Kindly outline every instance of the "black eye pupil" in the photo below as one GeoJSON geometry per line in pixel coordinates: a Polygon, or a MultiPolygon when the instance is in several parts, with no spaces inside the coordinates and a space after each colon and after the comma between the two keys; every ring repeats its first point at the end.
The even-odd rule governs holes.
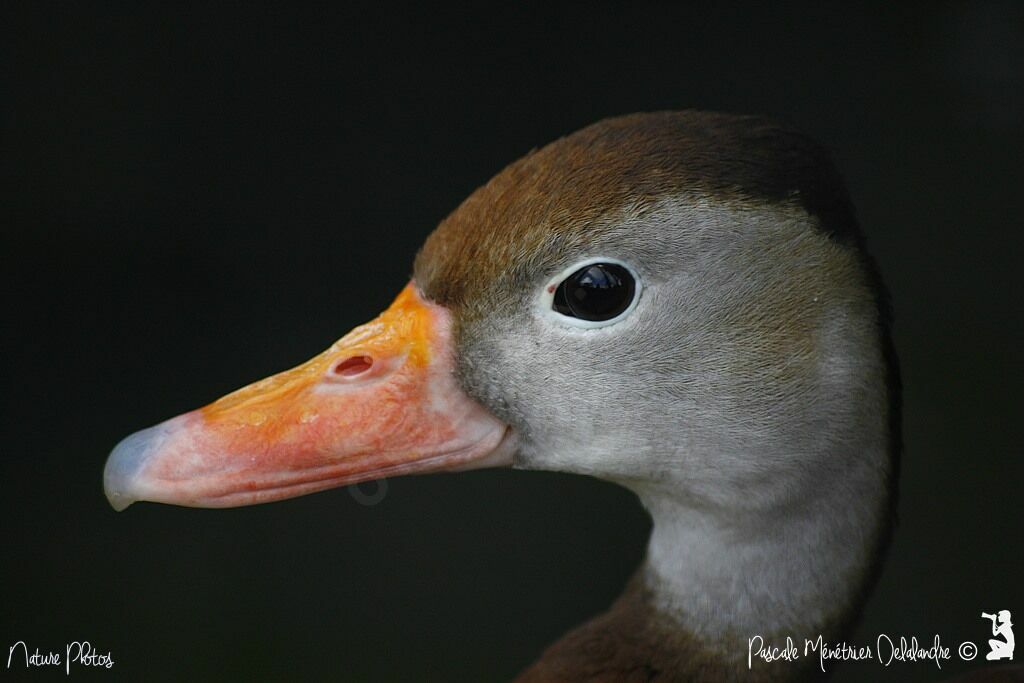
{"type": "Polygon", "coordinates": [[[603,321],[615,318],[628,308],[633,299],[635,291],[635,281],[629,270],[620,265],[611,263],[595,263],[579,269],[563,281],[556,290],[553,305],[554,310],[564,315],[590,321],[603,321]]]}

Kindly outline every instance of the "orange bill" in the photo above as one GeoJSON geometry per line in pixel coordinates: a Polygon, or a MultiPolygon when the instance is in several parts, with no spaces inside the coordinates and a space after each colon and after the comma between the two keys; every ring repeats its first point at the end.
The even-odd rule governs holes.
{"type": "Polygon", "coordinates": [[[273,501],[382,477],[510,464],[512,452],[505,426],[460,389],[455,379],[449,313],[442,307],[424,300],[410,283],[380,317],[357,328],[308,362],[243,388],[207,406],[128,436],[110,454],[104,472],[105,492],[113,508],[121,510],[137,500],[203,507],[230,507],[273,501]]]}

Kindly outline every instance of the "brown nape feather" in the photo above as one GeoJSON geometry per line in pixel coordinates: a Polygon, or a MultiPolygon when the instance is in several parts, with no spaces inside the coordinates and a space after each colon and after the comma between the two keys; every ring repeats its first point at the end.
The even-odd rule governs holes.
{"type": "Polygon", "coordinates": [[[796,131],[759,117],[692,111],[633,114],[601,121],[557,141],[514,162],[467,198],[430,236],[415,261],[415,279],[426,297],[456,310],[466,307],[487,283],[531,267],[530,258],[545,242],[551,252],[580,240],[595,220],[626,207],[639,207],[683,191],[729,203],[794,203],[819,220],[820,228],[844,244],[857,242],[856,222],[841,179],[821,147],[796,131]]]}
{"type": "Polygon", "coordinates": [[[755,659],[751,670],[746,669],[746,651],[717,651],[693,636],[656,610],[651,593],[644,581],[645,567],[634,574],[623,593],[607,612],[576,628],[546,650],[538,661],[520,674],[514,683],[662,683],[700,681],[704,683],[718,683],[728,681],[760,682],[765,681],[812,681],[824,679],[813,658],[803,658],[794,662],[774,662],[768,665],[755,659]]]}

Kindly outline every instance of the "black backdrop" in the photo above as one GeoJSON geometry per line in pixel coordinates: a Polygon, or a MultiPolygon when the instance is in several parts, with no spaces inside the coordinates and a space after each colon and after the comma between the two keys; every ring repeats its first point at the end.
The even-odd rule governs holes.
{"type": "MultiPolygon", "coordinates": [[[[4,8],[2,119],[3,347],[1,653],[19,639],[46,652],[86,638],[116,660],[112,671],[71,673],[101,680],[507,680],[561,632],[607,605],[642,556],[648,522],[633,496],[607,483],[556,474],[498,471],[393,480],[381,504],[362,506],[344,489],[268,506],[214,512],[141,504],[116,515],[102,498],[101,471],[107,452],[121,437],[307,358],[383,308],[404,284],[421,239],[468,193],[525,151],[603,117],[631,111],[692,107],[767,114],[791,122],[828,145],[846,175],[873,251],[893,292],[906,390],[906,449],[899,530],[879,588],[853,641],[872,643],[879,632],[952,642],[954,662],[882,668],[849,665],[838,680],[933,680],[959,670],[955,644],[989,637],[979,612],[1010,609],[1023,618],[1020,485],[1022,298],[1019,284],[1024,96],[1024,12],[1018,3],[858,9],[845,5],[796,9],[721,5],[475,11],[166,7],[52,8],[4,8]]],[[[54,679],[64,672],[33,670],[27,678],[54,679]]],[[[0,666],[0,679],[26,673],[0,666]]]]}

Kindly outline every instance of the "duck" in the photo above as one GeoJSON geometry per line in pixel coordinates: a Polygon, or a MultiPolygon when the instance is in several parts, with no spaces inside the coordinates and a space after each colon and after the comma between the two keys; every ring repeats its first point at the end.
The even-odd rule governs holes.
{"type": "Polygon", "coordinates": [[[601,478],[633,491],[654,522],[644,560],[617,600],[603,613],[567,633],[519,675],[518,682],[804,680],[821,676],[816,659],[771,663],[751,659],[751,639],[783,646],[787,636],[838,642],[848,635],[876,581],[896,520],[901,431],[899,366],[892,341],[889,298],[867,246],[844,182],[824,148],[789,126],[758,116],[688,110],[631,114],[602,120],[524,155],[475,191],[431,232],[414,260],[412,278],[387,310],[300,366],[253,383],[204,407],[127,436],[109,454],[103,476],[106,497],[119,512],[138,500],[204,508],[264,503],[386,477],[498,467],[565,472],[601,478]]]}

